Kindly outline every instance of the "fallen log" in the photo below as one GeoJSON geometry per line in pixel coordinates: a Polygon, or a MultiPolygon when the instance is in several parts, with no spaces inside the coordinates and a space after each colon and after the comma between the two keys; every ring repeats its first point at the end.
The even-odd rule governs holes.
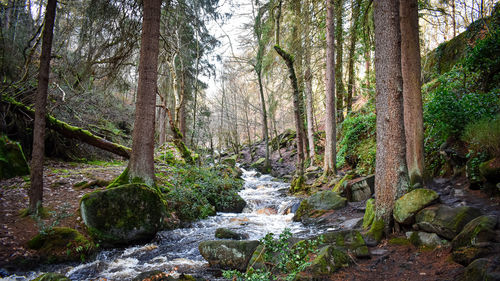
{"type": "MultiPolygon", "coordinates": [[[[93,146],[126,158],[130,158],[131,149],[120,144],[114,143],[93,134],[89,131],[81,128],[70,125],[57,119],[47,113],[46,118],[46,126],[51,129],[59,133],[64,137],[78,140],[93,146]]],[[[18,113],[31,118],[34,119],[35,114],[33,109],[9,97],[2,97],[2,102],[9,104],[12,109],[18,113]]]]}

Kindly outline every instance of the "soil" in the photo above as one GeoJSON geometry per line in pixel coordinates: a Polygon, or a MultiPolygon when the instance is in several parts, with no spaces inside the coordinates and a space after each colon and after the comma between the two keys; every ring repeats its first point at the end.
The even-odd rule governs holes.
{"type": "MultiPolygon", "coordinates": [[[[453,262],[450,256],[450,249],[445,247],[431,250],[414,247],[413,245],[397,245],[389,243],[389,240],[384,240],[378,246],[369,248],[373,256],[369,259],[357,259],[354,265],[331,275],[329,280],[455,280],[463,273],[463,266],[453,262]]],[[[78,213],[79,201],[82,196],[87,193],[104,187],[89,188],[80,190],[73,185],[80,182],[100,179],[108,181],[120,174],[125,167],[123,163],[105,166],[54,161],[48,161],[45,166],[44,173],[44,205],[49,211],[66,212],[73,215],[59,221],[57,226],[67,226],[78,230],[87,236],[85,228],[78,213]]],[[[0,181],[0,267],[9,270],[20,270],[20,261],[38,261],[37,252],[27,248],[26,244],[39,230],[36,221],[30,217],[21,217],[20,212],[29,205],[27,194],[29,183],[21,177],[0,181]]],[[[427,187],[434,189],[441,195],[441,200],[448,205],[466,205],[478,207],[486,214],[500,215],[500,201],[498,197],[491,198],[480,191],[469,189],[466,178],[456,179],[436,179],[430,182],[427,187]]],[[[343,221],[362,217],[364,212],[364,203],[348,203],[347,207],[340,210],[327,213],[321,216],[321,227],[333,229],[342,229],[344,225],[336,223],[339,219],[343,221]]],[[[54,217],[44,220],[45,226],[49,225],[54,221],[54,217]]],[[[399,233],[400,237],[405,234],[399,233]]],[[[292,165],[288,163],[283,165],[292,165]]]]}

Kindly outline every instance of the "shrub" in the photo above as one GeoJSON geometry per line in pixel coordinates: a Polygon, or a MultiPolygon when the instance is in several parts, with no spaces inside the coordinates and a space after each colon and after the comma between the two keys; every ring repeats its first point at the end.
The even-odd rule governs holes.
{"type": "Polygon", "coordinates": [[[469,143],[471,149],[475,151],[482,151],[486,152],[491,156],[497,157],[500,156],[500,115],[498,115],[492,119],[488,118],[482,119],[476,122],[472,122],[466,126],[462,138],[465,142],[469,143]]]}

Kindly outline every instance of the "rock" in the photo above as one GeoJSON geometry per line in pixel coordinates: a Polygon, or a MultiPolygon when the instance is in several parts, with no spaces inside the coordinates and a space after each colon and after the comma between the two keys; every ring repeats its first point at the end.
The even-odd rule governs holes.
{"type": "Polygon", "coordinates": [[[77,230],[65,227],[54,227],[46,234],[36,234],[28,243],[28,247],[31,249],[37,250],[38,254],[45,260],[52,262],[77,261],[81,259],[81,255],[85,255],[90,254],[93,249],[95,248],[93,243],[88,240],[79,232],[77,230]]]}
{"type": "Polygon", "coordinates": [[[248,235],[246,234],[241,234],[226,228],[217,228],[215,233],[215,237],[219,239],[226,239],[241,240],[248,239],[248,235]]]}
{"type": "Polygon", "coordinates": [[[380,256],[387,254],[389,251],[387,249],[377,248],[379,249],[374,249],[369,252],[373,255],[380,256]]]}
{"type": "Polygon", "coordinates": [[[322,234],[324,240],[324,244],[330,245],[334,245],[336,248],[348,250],[351,253],[358,258],[365,258],[370,256],[368,248],[364,240],[359,231],[355,230],[344,230],[340,231],[330,232],[322,234]]]}
{"type": "Polygon", "coordinates": [[[457,249],[453,249],[451,256],[454,261],[462,265],[466,266],[475,260],[479,258],[483,258],[488,257],[492,255],[500,253],[500,243],[485,242],[485,243],[476,244],[475,246],[467,247],[461,247],[457,249]]]}
{"type": "Polygon", "coordinates": [[[18,176],[29,175],[30,173],[29,167],[25,157],[23,153],[22,148],[19,143],[11,141],[5,136],[0,136],[0,179],[6,179],[18,176]]]}
{"type": "Polygon", "coordinates": [[[231,167],[235,167],[236,165],[236,161],[238,157],[238,155],[235,155],[231,156],[232,157],[222,159],[221,163],[227,165],[231,167]]]}
{"type": "Polygon", "coordinates": [[[449,244],[447,240],[445,240],[441,239],[438,235],[434,233],[420,232],[406,232],[406,236],[409,241],[414,245],[417,246],[421,246],[432,247],[441,246],[449,244]]]}
{"type": "Polygon", "coordinates": [[[359,178],[352,181],[347,184],[346,191],[348,200],[352,202],[356,202],[363,201],[367,199],[371,198],[374,191],[374,186],[375,176],[371,174],[370,176],[359,178]]]}
{"type": "Polygon", "coordinates": [[[229,270],[234,269],[242,271],[246,270],[248,263],[254,252],[259,245],[259,241],[215,240],[217,241],[204,241],[199,244],[199,250],[204,259],[208,261],[211,267],[229,270]]]}
{"type": "Polygon", "coordinates": [[[373,222],[375,215],[375,200],[373,199],[368,199],[366,202],[365,214],[364,215],[363,219],[363,223],[362,225],[365,230],[369,229],[373,222]]]}
{"type": "Polygon", "coordinates": [[[413,222],[414,216],[416,213],[432,203],[440,197],[435,191],[428,189],[421,189],[416,189],[404,195],[397,200],[396,200],[394,208],[393,216],[396,221],[402,224],[410,224],[413,222]]]}
{"type": "Polygon", "coordinates": [[[500,242],[500,241],[496,241],[498,238],[495,229],[498,220],[496,216],[490,216],[481,216],[474,219],[467,223],[463,229],[452,241],[452,247],[455,249],[460,247],[471,246],[484,242],[500,242]]]}
{"type": "Polygon", "coordinates": [[[485,162],[484,162],[479,165],[479,169],[481,176],[487,180],[487,181],[495,184],[499,182],[500,182],[500,157],[498,157],[485,162]]]}
{"type": "Polygon", "coordinates": [[[33,281],[72,281],[64,275],[57,273],[45,273],[34,279],[33,281]]]}
{"type": "Polygon", "coordinates": [[[266,167],[265,164],[265,158],[261,157],[263,158],[260,158],[256,161],[250,165],[250,167],[264,174],[266,174],[270,173],[270,167],[266,167]]]}
{"type": "Polygon", "coordinates": [[[277,214],[277,210],[276,210],[272,208],[263,208],[256,211],[256,213],[260,215],[273,215],[277,214]]]}
{"type": "Polygon", "coordinates": [[[135,277],[132,281],[196,281],[197,279],[191,275],[181,274],[177,277],[172,276],[168,273],[158,270],[152,270],[154,271],[150,271],[142,273],[135,277]]]}
{"type": "Polygon", "coordinates": [[[316,278],[320,278],[321,276],[325,276],[331,274],[335,272],[341,268],[348,267],[351,263],[351,259],[346,252],[339,249],[331,245],[329,245],[320,249],[320,250],[313,259],[310,266],[306,267],[304,271],[308,274],[313,275],[310,277],[316,278]]]}
{"type": "Polygon", "coordinates": [[[362,225],[363,218],[354,218],[345,221],[342,223],[340,225],[341,228],[346,230],[357,229],[361,227],[362,225]]]}
{"type": "Polygon", "coordinates": [[[312,217],[323,214],[325,211],[332,210],[340,209],[346,205],[346,198],[342,197],[336,193],[328,190],[324,191],[321,191],[314,194],[308,198],[302,201],[300,205],[293,218],[294,221],[300,221],[306,218],[312,217]]]}
{"type": "Polygon", "coordinates": [[[237,194],[235,194],[232,199],[232,201],[228,202],[226,201],[221,203],[219,202],[213,202],[214,205],[217,212],[236,213],[241,213],[246,206],[247,204],[241,196],[237,194]]]}
{"type": "Polygon", "coordinates": [[[498,254],[496,257],[488,259],[486,258],[477,259],[475,260],[467,266],[461,280],[464,281],[471,281],[496,280],[500,280],[500,257],[498,254]]]}
{"type": "Polygon", "coordinates": [[[418,212],[415,218],[417,227],[423,231],[435,233],[447,239],[453,239],[463,228],[471,220],[481,215],[480,210],[472,207],[462,206],[453,208],[445,205],[440,204],[438,205],[430,206],[418,212]]]}
{"type": "Polygon", "coordinates": [[[135,241],[145,240],[154,238],[155,233],[164,227],[164,221],[167,216],[166,207],[161,198],[158,192],[146,186],[138,184],[129,184],[93,192],[85,195],[80,202],[80,208],[81,216],[90,233],[96,241],[106,246],[111,245],[119,245],[128,244],[135,241]]]}

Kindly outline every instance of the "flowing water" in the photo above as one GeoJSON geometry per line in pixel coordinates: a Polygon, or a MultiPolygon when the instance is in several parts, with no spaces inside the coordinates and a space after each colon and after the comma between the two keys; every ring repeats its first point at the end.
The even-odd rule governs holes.
{"type": "Polygon", "coordinates": [[[276,181],[269,175],[260,175],[254,171],[243,171],[244,187],[239,194],[247,202],[247,206],[242,213],[219,213],[215,216],[192,224],[186,228],[159,232],[154,240],[150,244],[132,246],[127,248],[115,249],[101,251],[93,261],[76,265],[59,265],[46,268],[41,268],[36,272],[25,273],[23,276],[13,275],[2,280],[30,280],[41,272],[56,271],[64,274],[72,280],[130,280],[141,273],[153,270],[176,273],[186,273],[212,280],[218,279],[208,269],[207,262],[203,259],[198,250],[198,246],[201,241],[215,239],[215,232],[217,228],[224,227],[242,233],[246,233],[252,241],[260,239],[270,232],[277,234],[281,233],[285,228],[289,228],[295,237],[309,237],[317,233],[297,222],[292,221],[293,214],[300,200],[286,195],[289,184],[276,181]]]}

